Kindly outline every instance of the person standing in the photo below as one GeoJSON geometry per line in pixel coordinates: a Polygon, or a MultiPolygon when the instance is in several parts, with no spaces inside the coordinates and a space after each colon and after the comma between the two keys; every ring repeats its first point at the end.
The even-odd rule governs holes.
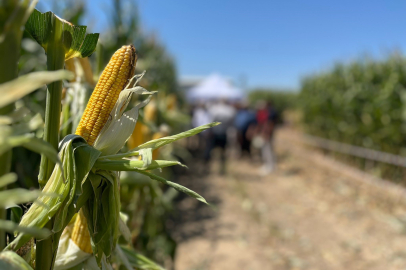
{"type": "Polygon", "coordinates": [[[221,122],[221,124],[212,128],[211,143],[207,150],[206,160],[209,161],[211,154],[211,152],[214,148],[219,147],[221,152],[221,159],[220,174],[225,174],[226,170],[226,155],[227,137],[227,133],[228,129],[232,126],[235,115],[235,109],[231,105],[227,104],[225,100],[219,100],[208,109],[210,115],[213,121],[217,122],[221,122]]]}
{"type": "MultiPolygon", "coordinates": [[[[193,111],[192,122],[192,127],[195,128],[213,122],[211,115],[209,114],[205,104],[201,102],[196,105],[196,106],[193,111]]],[[[210,135],[210,131],[206,130],[198,134],[197,138],[198,138],[197,144],[198,153],[201,154],[205,155],[206,150],[210,135]]]]}
{"type": "Polygon", "coordinates": [[[251,158],[251,139],[248,135],[248,131],[251,126],[256,124],[256,114],[248,108],[248,103],[244,102],[240,104],[240,105],[234,120],[234,125],[237,130],[237,135],[240,146],[241,158],[246,154],[251,158]]]}
{"type": "Polygon", "coordinates": [[[273,143],[273,138],[276,125],[277,121],[277,112],[272,106],[271,102],[266,103],[262,101],[258,105],[258,110],[256,115],[257,125],[256,132],[257,140],[261,141],[261,154],[263,162],[263,165],[261,169],[261,174],[266,175],[274,171],[276,164],[276,160],[274,152],[273,143]]]}

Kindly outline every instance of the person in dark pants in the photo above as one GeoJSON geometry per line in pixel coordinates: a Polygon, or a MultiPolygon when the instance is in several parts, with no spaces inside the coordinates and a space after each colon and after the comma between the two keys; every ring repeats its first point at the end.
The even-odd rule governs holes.
{"type": "Polygon", "coordinates": [[[248,105],[247,103],[242,103],[239,107],[239,109],[237,113],[234,121],[234,125],[237,130],[237,134],[239,143],[240,144],[241,156],[244,156],[246,153],[250,158],[251,156],[251,137],[247,135],[247,134],[249,127],[256,124],[256,115],[254,111],[249,110],[248,105]]]}
{"type": "Polygon", "coordinates": [[[211,131],[211,135],[209,140],[209,144],[206,153],[206,162],[209,162],[211,156],[211,152],[214,148],[219,147],[221,152],[221,158],[220,174],[225,174],[226,170],[226,156],[227,136],[227,132],[230,126],[232,126],[233,121],[235,114],[235,109],[224,101],[225,100],[220,100],[213,105],[209,107],[208,111],[211,116],[212,120],[216,122],[221,122],[221,124],[212,128],[211,131]]]}

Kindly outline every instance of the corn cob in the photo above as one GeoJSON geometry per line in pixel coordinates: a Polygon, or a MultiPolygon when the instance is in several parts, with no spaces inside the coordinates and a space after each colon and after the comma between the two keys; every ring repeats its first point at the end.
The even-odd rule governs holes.
{"type": "MultiPolygon", "coordinates": [[[[165,136],[162,132],[157,132],[153,134],[152,139],[152,140],[159,139],[165,136]]],[[[152,159],[155,160],[158,158],[159,154],[159,149],[154,149],[152,155],[152,159]]]]}
{"type": "Polygon", "coordinates": [[[156,118],[157,112],[157,105],[155,100],[153,99],[152,99],[149,104],[149,105],[144,108],[144,120],[147,121],[154,122],[156,118]]]}
{"type": "MultiPolygon", "coordinates": [[[[153,98],[149,104],[149,105],[144,108],[144,120],[147,122],[154,122],[156,121],[157,111],[157,105],[155,100],[153,98]]],[[[144,140],[147,141],[151,139],[151,131],[149,127],[150,126],[144,125],[143,124],[141,129],[142,131],[143,136],[142,134],[144,140]]]]}
{"type": "Polygon", "coordinates": [[[144,125],[139,121],[137,121],[134,130],[127,143],[130,150],[145,142],[144,139],[144,137],[142,131],[144,125]]]}
{"type": "Polygon", "coordinates": [[[84,215],[82,210],[80,210],[75,222],[71,237],[72,241],[83,251],[87,253],[92,253],[92,249],[90,241],[90,235],[89,231],[87,227],[87,221],[85,216],[84,215]]]}
{"type": "MultiPolygon", "coordinates": [[[[129,45],[122,47],[115,52],[102,74],[93,92],[81,119],[77,128],[75,134],[82,136],[86,140],[89,145],[93,145],[96,139],[103,127],[106,123],[113,108],[118,99],[120,93],[134,74],[136,60],[137,58],[134,46],[129,45]]],[[[88,253],[92,253],[90,242],[90,235],[87,226],[87,221],[81,209],[75,223],[71,238],[74,243],[83,251],[88,253]]]]}
{"type": "Polygon", "coordinates": [[[134,73],[136,58],[136,54],[134,46],[130,45],[128,46],[124,46],[115,52],[107,66],[103,72],[93,92],[76,131],[76,134],[82,136],[87,141],[89,145],[93,145],[99,133],[107,121],[112,110],[118,98],[120,93],[133,75],[134,73]]]}
{"type": "Polygon", "coordinates": [[[177,106],[177,98],[175,94],[169,94],[166,98],[167,111],[168,110],[175,110],[177,106]]]}

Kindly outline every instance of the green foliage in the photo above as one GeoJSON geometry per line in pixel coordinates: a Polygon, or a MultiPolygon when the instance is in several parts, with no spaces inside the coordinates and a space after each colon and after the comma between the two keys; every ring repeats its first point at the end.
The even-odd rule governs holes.
{"type": "MultiPolygon", "coordinates": [[[[94,252],[98,257],[111,254],[116,256],[112,249],[117,238],[117,220],[120,206],[118,180],[97,165],[108,166],[124,170],[133,170],[132,174],[138,176],[130,179],[138,185],[122,183],[122,190],[130,189],[141,197],[131,198],[131,203],[135,203],[140,211],[136,219],[140,218],[139,226],[131,226],[131,235],[140,235],[131,239],[137,251],[123,247],[122,253],[127,256],[127,265],[142,269],[160,269],[162,268],[137,252],[139,251],[163,263],[170,256],[173,260],[175,244],[164,224],[165,219],[178,190],[205,202],[200,195],[172,181],[171,175],[158,175],[147,170],[181,164],[176,161],[152,161],[152,150],[171,143],[181,138],[191,136],[211,127],[207,126],[143,144],[126,156],[141,155],[143,160],[121,160],[119,156],[112,160],[101,157],[91,171],[99,153],[76,137],[69,135],[61,142],[60,160],[55,149],[61,134],[58,127],[61,95],[45,99],[44,89],[37,91],[43,84],[58,81],[58,86],[48,84],[48,92],[61,93],[63,79],[73,79],[67,72],[55,71],[48,73],[42,71],[23,76],[18,80],[0,86],[3,97],[0,107],[9,103],[9,110],[0,112],[0,140],[4,139],[0,147],[0,154],[17,146],[12,168],[18,174],[7,174],[0,178],[0,187],[10,184],[25,187],[32,187],[22,170],[28,170],[33,183],[38,172],[38,156],[31,158],[34,151],[42,154],[53,163],[59,163],[62,167],[47,166],[45,174],[41,173],[41,179],[47,180],[46,174],[54,171],[45,193],[24,190],[20,188],[1,192],[0,207],[7,206],[10,220],[0,220],[0,230],[9,232],[10,249],[17,249],[33,236],[42,239],[51,232],[52,242],[40,241],[36,242],[37,268],[51,269],[62,229],[86,202],[87,213],[96,219],[90,221],[96,231],[91,231],[94,252]],[[38,138],[44,135],[42,118],[53,116],[52,142],[47,139],[47,129],[45,129],[45,141],[38,138]],[[17,204],[37,199],[24,217],[22,208],[17,204]],[[161,182],[172,187],[163,192],[161,182]],[[96,224],[103,217],[106,223],[96,224]],[[12,232],[20,232],[15,239],[12,232]],[[98,180],[94,176],[104,184],[98,185],[98,180]],[[44,226],[50,229],[39,229],[44,226]],[[17,117],[19,113],[25,117],[17,117]]],[[[26,13],[24,8],[15,18],[19,23],[12,28],[15,33],[8,32],[7,43],[0,44],[1,50],[6,57],[0,59],[0,69],[5,70],[0,82],[5,82],[17,77],[17,65],[24,21],[28,19],[23,44],[23,57],[19,62],[19,74],[26,74],[35,70],[54,70],[63,68],[64,60],[73,57],[86,57],[94,51],[98,34],[86,34],[86,27],[75,26],[49,12],[43,13],[36,10],[28,20],[29,14],[34,8],[32,4],[26,13]],[[35,39],[38,45],[28,35],[35,39]]],[[[122,45],[132,43],[137,46],[139,59],[136,67],[140,70],[149,70],[142,84],[152,90],[158,90],[162,93],[177,93],[176,71],[174,61],[159,42],[151,36],[141,32],[133,8],[123,8],[122,1],[118,0],[113,2],[111,36],[100,53],[110,57],[112,52],[122,45]]],[[[178,111],[169,108],[165,99],[159,107],[159,113],[154,125],[169,123],[172,132],[182,129],[189,119],[178,111]]],[[[77,8],[66,5],[72,12],[69,21],[77,24],[84,13],[83,4],[77,8]]],[[[0,10],[0,14],[12,14],[12,0],[3,2],[11,7],[0,10]]],[[[121,206],[130,216],[132,205],[123,200],[121,206]]],[[[68,88],[85,86],[81,79],[67,85],[68,88]]],[[[0,30],[4,28],[3,16],[0,20],[0,30]]],[[[76,66],[75,80],[80,75],[76,66]]],[[[82,110],[75,109],[74,114],[80,114],[82,110]]],[[[27,7],[28,0],[20,0],[27,7]]],[[[66,9],[57,14],[65,14],[66,9]]],[[[175,95],[178,102],[180,96],[175,95]]],[[[62,102],[67,103],[66,97],[62,102]]]]}
{"type": "Polygon", "coordinates": [[[327,72],[307,77],[303,80],[301,92],[299,98],[303,113],[303,121],[306,131],[314,135],[342,142],[400,155],[406,154],[405,128],[406,112],[405,102],[406,98],[406,59],[398,55],[394,54],[382,61],[364,60],[347,64],[336,64],[333,69],[327,72]]]}
{"type": "MultiPolygon", "coordinates": [[[[100,154],[100,152],[87,144],[80,136],[74,135],[68,135],[62,142],[60,153],[60,158],[62,162],[62,167],[56,166],[42,193],[23,217],[20,223],[21,226],[37,227],[41,228],[48,222],[51,217],[55,216],[55,221],[52,228],[52,232],[60,232],[69,222],[73,216],[84,203],[85,200],[91,196],[92,191],[85,188],[85,181],[90,170],[100,154]]],[[[32,236],[21,233],[14,241],[9,244],[8,249],[16,250],[26,243],[32,236]]],[[[20,202],[11,202],[15,204],[20,202]]],[[[57,247],[54,247],[55,252],[57,247]]]]}
{"type": "Polygon", "coordinates": [[[55,38],[62,40],[61,43],[65,52],[65,60],[75,57],[87,57],[95,51],[99,34],[95,33],[85,35],[87,26],[76,26],[69,22],[61,19],[50,12],[42,13],[37,10],[34,10],[27,22],[25,27],[27,32],[44,48],[46,53],[48,51],[48,47],[52,44],[55,33],[61,34],[55,38]]]}
{"type": "Polygon", "coordinates": [[[15,253],[10,251],[5,251],[0,253],[0,269],[15,270],[33,270],[33,268],[21,257],[15,253]]]}
{"type": "Polygon", "coordinates": [[[150,270],[163,270],[163,268],[147,258],[141,254],[138,253],[134,250],[128,247],[122,246],[121,247],[122,253],[125,255],[128,261],[131,266],[137,268],[135,269],[150,270]]]}
{"type": "Polygon", "coordinates": [[[267,101],[271,102],[272,106],[280,113],[288,109],[292,109],[297,107],[298,96],[297,92],[287,90],[283,91],[284,90],[261,89],[255,89],[250,92],[248,97],[250,103],[255,105],[256,102],[261,100],[263,101],[267,101]]]}

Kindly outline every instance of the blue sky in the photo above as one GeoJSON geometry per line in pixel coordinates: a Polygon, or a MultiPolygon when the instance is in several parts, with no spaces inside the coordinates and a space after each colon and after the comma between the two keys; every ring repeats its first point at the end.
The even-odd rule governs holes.
{"type": "MultiPolygon", "coordinates": [[[[248,87],[264,87],[299,88],[301,77],[327,68],[337,61],[349,61],[367,54],[380,57],[395,49],[406,50],[406,1],[343,1],[307,0],[288,1],[196,0],[137,0],[142,26],[145,30],[155,33],[176,60],[178,72],[181,77],[193,75],[207,75],[214,72],[218,72],[232,78],[238,83],[244,76],[248,87]]],[[[103,33],[107,23],[106,11],[111,5],[110,0],[90,0],[87,5],[93,7],[89,15],[89,21],[94,31],[103,33]]]]}

